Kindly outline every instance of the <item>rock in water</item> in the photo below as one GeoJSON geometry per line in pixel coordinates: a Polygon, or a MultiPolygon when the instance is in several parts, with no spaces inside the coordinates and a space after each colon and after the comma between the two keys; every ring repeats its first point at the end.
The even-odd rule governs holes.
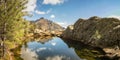
{"type": "Polygon", "coordinates": [[[80,19],[73,25],[67,27],[67,29],[63,32],[62,37],[68,39],[76,40],[84,43],[87,44],[91,45],[91,46],[104,48],[108,47],[112,47],[119,46],[120,48],[120,20],[119,20],[115,18],[100,18],[96,16],[95,16],[93,17],[92,17],[88,19],[80,19]]]}
{"type": "Polygon", "coordinates": [[[68,26],[66,30],[65,30],[61,36],[62,36],[62,38],[70,40],[74,40],[79,41],[85,44],[95,47],[99,47],[103,49],[103,50],[106,54],[105,53],[104,57],[107,57],[111,59],[120,59],[120,48],[119,50],[120,46],[120,20],[115,18],[100,18],[96,16],[92,17],[88,19],[80,19],[73,25],[68,26]]]}

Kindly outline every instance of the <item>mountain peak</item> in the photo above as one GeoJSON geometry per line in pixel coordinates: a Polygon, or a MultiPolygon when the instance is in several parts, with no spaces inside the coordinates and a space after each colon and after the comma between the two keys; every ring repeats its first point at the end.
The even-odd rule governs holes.
{"type": "Polygon", "coordinates": [[[58,24],[50,20],[46,19],[42,17],[41,18],[35,21],[36,27],[38,29],[40,29],[46,31],[56,31],[63,30],[63,27],[62,27],[58,24]]]}

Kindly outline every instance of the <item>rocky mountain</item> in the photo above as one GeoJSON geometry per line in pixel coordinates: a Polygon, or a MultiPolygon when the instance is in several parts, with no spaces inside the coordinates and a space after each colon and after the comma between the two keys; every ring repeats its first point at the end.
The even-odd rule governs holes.
{"type": "Polygon", "coordinates": [[[35,21],[36,26],[38,29],[47,30],[55,31],[58,30],[63,30],[63,27],[52,21],[47,19],[41,18],[35,21]]]}
{"type": "Polygon", "coordinates": [[[73,25],[68,26],[66,30],[63,32],[62,37],[63,38],[65,39],[78,41],[88,45],[92,45],[91,46],[103,48],[103,49],[107,54],[108,52],[112,54],[109,56],[118,56],[118,54],[120,58],[120,49],[119,51],[120,43],[120,20],[115,18],[100,18],[96,16],[95,16],[93,17],[92,17],[88,19],[80,19],[73,25]]]}
{"type": "Polygon", "coordinates": [[[53,34],[56,35],[61,34],[64,29],[63,27],[52,21],[44,18],[43,17],[33,22],[35,25],[35,33],[40,33],[38,34],[44,35],[42,34],[49,35],[53,34]]]}

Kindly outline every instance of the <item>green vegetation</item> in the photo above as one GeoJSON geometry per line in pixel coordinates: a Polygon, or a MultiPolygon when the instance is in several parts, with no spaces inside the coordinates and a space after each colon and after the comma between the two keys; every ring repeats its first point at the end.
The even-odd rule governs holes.
{"type": "Polygon", "coordinates": [[[80,55],[80,58],[90,60],[97,60],[94,58],[97,58],[100,54],[101,56],[100,52],[93,50],[87,49],[77,50],[78,49],[75,50],[79,57],[80,55]]]}
{"type": "Polygon", "coordinates": [[[25,12],[22,11],[25,9],[25,5],[27,2],[27,0],[0,0],[0,57],[3,57],[7,60],[6,56],[9,56],[11,58],[13,57],[9,55],[12,53],[10,50],[17,47],[18,46],[23,43],[24,40],[27,35],[32,32],[33,27],[34,27],[29,21],[25,20],[24,20],[23,16],[25,16],[29,13],[25,12]]]}

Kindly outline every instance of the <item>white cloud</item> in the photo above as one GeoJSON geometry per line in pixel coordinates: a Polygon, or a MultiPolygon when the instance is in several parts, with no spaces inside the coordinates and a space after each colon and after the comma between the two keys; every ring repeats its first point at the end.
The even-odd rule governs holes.
{"type": "Polygon", "coordinates": [[[55,15],[51,15],[50,18],[55,18],[55,15]]]}
{"type": "Polygon", "coordinates": [[[46,47],[42,47],[42,48],[37,49],[38,52],[48,49],[46,47]]]}
{"type": "Polygon", "coordinates": [[[43,4],[49,4],[53,5],[60,4],[64,3],[64,0],[43,0],[43,4]]]}
{"type": "Polygon", "coordinates": [[[40,14],[46,14],[50,13],[52,9],[47,10],[46,12],[38,10],[35,10],[35,13],[40,14]]]}
{"type": "Polygon", "coordinates": [[[108,16],[110,18],[116,18],[120,20],[120,16],[114,15],[108,16]]]}
{"type": "Polygon", "coordinates": [[[23,11],[31,13],[32,12],[34,12],[38,14],[46,14],[50,13],[52,9],[47,10],[46,12],[44,11],[36,10],[37,4],[37,0],[28,0],[28,3],[24,6],[26,7],[23,11]]]}
{"type": "Polygon", "coordinates": [[[65,57],[67,56],[62,56],[56,55],[58,56],[48,57],[47,56],[46,60],[64,60],[62,59],[70,60],[70,58],[65,57]]]}
{"type": "Polygon", "coordinates": [[[65,22],[55,22],[58,24],[66,28],[69,24],[65,22]]]}
{"type": "Polygon", "coordinates": [[[37,10],[35,10],[35,13],[40,14],[46,14],[46,12],[37,10]]]}
{"type": "Polygon", "coordinates": [[[54,42],[50,43],[54,46],[57,44],[54,42]]]}
{"type": "Polygon", "coordinates": [[[36,7],[37,7],[37,3],[36,5],[37,0],[28,0],[28,3],[24,6],[27,8],[22,11],[25,11],[30,12],[34,12],[36,7]]]}
{"type": "Polygon", "coordinates": [[[24,60],[35,60],[39,57],[38,56],[35,51],[32,51],[32,50],[28,48],[22,47],[21,56],[24,60]]]}

